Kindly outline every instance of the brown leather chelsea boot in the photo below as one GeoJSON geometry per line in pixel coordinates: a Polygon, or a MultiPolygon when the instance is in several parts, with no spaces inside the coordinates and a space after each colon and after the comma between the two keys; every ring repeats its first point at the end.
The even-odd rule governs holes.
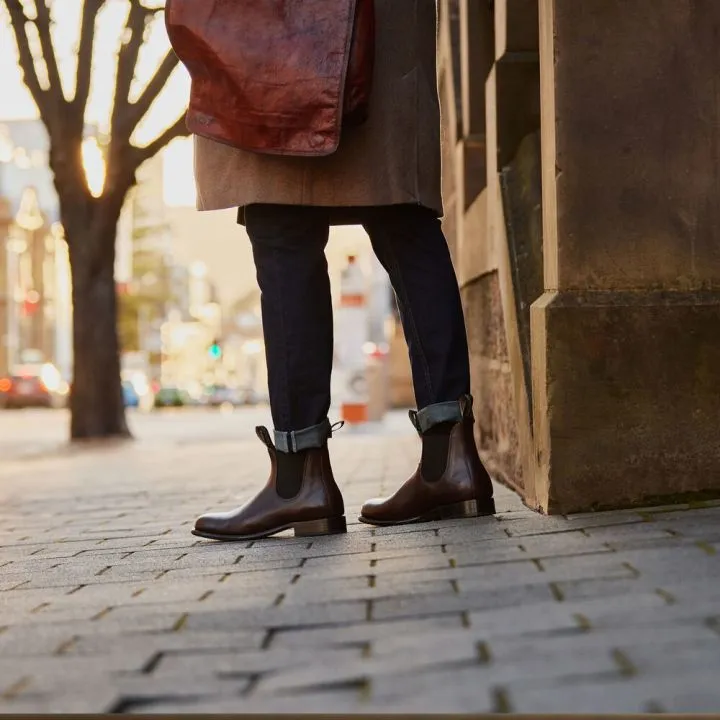
{"type": "MultiPolygon", "coordinates": [[[[268,449],[271,461],[270,477],[264,488],[251,500],[233,511],[208,514],[199,517],[192,531],[194,535],[215,540],[234,541],[253,540],[267,537],[289,529],[294,531],[295,536],[325,535],[346,532],[343,498],[333,476],[326,441],[322,446],[283,452],[276,448],[266,427],[258,427],[255,432],[268,449]]],[[[332,432],[327,422],[327,437],[332,432]]]]}
{"type": "Polygon", "coordinates": [[[364,504],[359,520],[372,525],[387,525],[404,524],[451,518],[472,517],[495,514],[495,509],[491,479],[478,454],[473,432],[474,419],[471,396],[465,396],[457,402],[443,403],[431,406],[419,412],[411,411],[410,417],[422,439],[422,458],[416,473],[391,497],[371,500],[364,504]]]}

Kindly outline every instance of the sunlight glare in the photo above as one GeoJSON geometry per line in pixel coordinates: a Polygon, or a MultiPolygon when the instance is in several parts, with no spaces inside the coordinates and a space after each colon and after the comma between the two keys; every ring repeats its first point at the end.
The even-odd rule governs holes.
{"type": "Polygon", "coordinates": [[[103,191],[105,180],[105,173],[106,169],[104,157],[96,138],[90,137],[85,140],[82,146],[83,164],[87,181],[88,187],[93,197],[99,197],[103,191]]]}

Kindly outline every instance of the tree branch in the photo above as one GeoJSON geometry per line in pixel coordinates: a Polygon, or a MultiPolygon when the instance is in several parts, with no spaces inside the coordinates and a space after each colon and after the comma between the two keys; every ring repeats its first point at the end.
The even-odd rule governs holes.
{"type": "Polygon", "coordinates": [[[130,122],[132,122],[134,130],[150,108],[168,81],[173,71],[177,67],[179,60],[171,49],[165,56],[154,75],[136,102],[130,104],[132,112],[130,122]]]}
{"type": "Polygon", "coordinates": [[[28,88],[44,119],[48,117],[47,92],[42,88],[32,54],[26,25],[31,21],[25,14],[21,0],[3,0],[8,10],[18,50],[19,64],[23,74],[24,82],[28,88]]]}
{"type": "Polygon", "coordinates": [[[130,137],[135,127],[127,118],[130,90],[134,77],[139,55],[144,39],[145,29],[150,18],[159,12],[158,8],[147,8],[138,0],[131,0],[131,5],[125,28],[123,43],[118,55],[116,84],[111,122],[112,135],[122,136],[126,142],[130,137]]]}
{"type": "Polygon", "coordinates": [[[63,103],[67,102],[64,94],[56,57],[52,41],[51,32],[51,14],[46,0],[35,0],[36,12],[36,18],[34,22],[38,32],[43,57],[47,70],[51,96],[55,100],[63,103]]]}
{"type": "Polygon", "coordinates": [[[176,120],[174,124],[169,127],[147,146],[140,148],[134,147],[133,151],[135,168],[138,168],[142,163],[151,158],[174,139],[180,137],[185,137],[190,134],[186,124],[185,113],[176,120]]]}
{"type": "Polygon", "coordinates": [[[77,120],[84,126],[84,116],[89,96],[92,72],[92,64],[95,34],[95,23],[100,10],[104,4],[106,0],[85,0],[81,23],[77,65],[75,91],[72,103],[77,120]]]}

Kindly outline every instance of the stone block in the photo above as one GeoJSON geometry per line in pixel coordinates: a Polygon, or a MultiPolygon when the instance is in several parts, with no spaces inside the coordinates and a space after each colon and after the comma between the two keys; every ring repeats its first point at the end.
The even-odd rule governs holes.
{"type": "Polygon", "coordinates": [[[508,53],[520,53],[537,52],[539,48],[539,30],[538,3],[534,0],[495,0],[495,53],[498,60],[508,53]]]}
{"type": "Polygon", "coordinates": [[[720,295],[713,293],[594,293],[547,294],[532,309],[535,412],[535,423],[540,467],[538,500],[542,509],[554,513],[665,502],[698,492],[720,492],[720,437],[716,431],[720,389],[720,295]]]}
{"type": "Polygon", "coordinates": [[[503,481],[511,479],[515,482],[523,476],[518,450],[517,428],[514,413],[512,380],[510,376],[501,299],[497,272],[492,272],[465,286],[462,291],[463,303],[465,309],[471,365],[471,382],[475,398],[476,432],[479,446],[487,455],[492,467],[493,474],[503,481]]]}
{"type": "Polygon", "coordinates": [[[488,172],[500,172],[515,156],[523,139],[540,128],[540,77],[539,56],[534,53],[510,53],[498,60],[488,78],[486,86],[486,96],[488,124],[488,172]]]}
{"type": "Polygon", "coordinates": [[[502,362],[507,359],[507,348],[504,332],[501,297],[496,273],[490,273],[463,288],[463,300],[468,330],[468,341],[471,355],[488,358],[502,362]]]}
{"type": "Polygon", "coordinates": [[[502,201],[502,215],[505,225],[505,237],[507,244],[507,259],[511,281],[508,285],[508,297],[504,299],[506,307],[513,302],[516,326],[509,330],[518,334],[523,374],[522,379],[530,406],[532,406],[532,369],[530,326],[530,307],[543,294],[544,284],[542,217],[542,194],[540,136],[539,131],[526,136],[520,143],[517,154],[501,171],[500,178],[502,201]]]}
{"type": "Polygon", "coordinates": [[[488,193],[486,189],[479,193],[463,216],[463,231],[459,233],[455,261],[455,266],[459,284],[462,288],[497,268],[497,259],[493,242],[493,236],[488,233],[488,193]]]}
{"type": "Polygon", "coordinates": [[[715,90],[720,64],[717,54],[717,34],[720,30],[720,5],[714,0],[554,0],[546,3],[547,71],[554,81],[554,118],[547,117],[547,153],[547,180],[556,187],[557,218],[557,283],[547,289],[573,290],[665,290],[688,291],[715,288],[720,280],[720,206],[718,198],[718,128],[720,124],[720,99],[715,90]]]}

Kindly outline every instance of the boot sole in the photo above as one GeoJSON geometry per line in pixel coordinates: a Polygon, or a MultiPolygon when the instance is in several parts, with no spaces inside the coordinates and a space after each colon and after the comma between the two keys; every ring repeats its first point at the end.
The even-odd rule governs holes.
{"type": "Polygon", "coordinates": [[[389,526],[413,524],[450,519],[462,519],[494,515],[496,512],[494,498],[481,501],[474,500],[440,506],[423,515],[402,520],[386,521],[373,519],[360,515],[359,521],[369,525],[382,526],[389,526]]]}
{"type": "Polygon", "coordinates": [[[191,530],[192,535],[208,539],[231,542],[256,540],[270,537],[286,530],[293,529],[295,537],[301,537],[320,536],[347,533],[347,528],[345,516],[339,516],[317,520],[292,523],[255,534],[239,535],[220,534],[202,531],[195,529],[191,530]]]}

